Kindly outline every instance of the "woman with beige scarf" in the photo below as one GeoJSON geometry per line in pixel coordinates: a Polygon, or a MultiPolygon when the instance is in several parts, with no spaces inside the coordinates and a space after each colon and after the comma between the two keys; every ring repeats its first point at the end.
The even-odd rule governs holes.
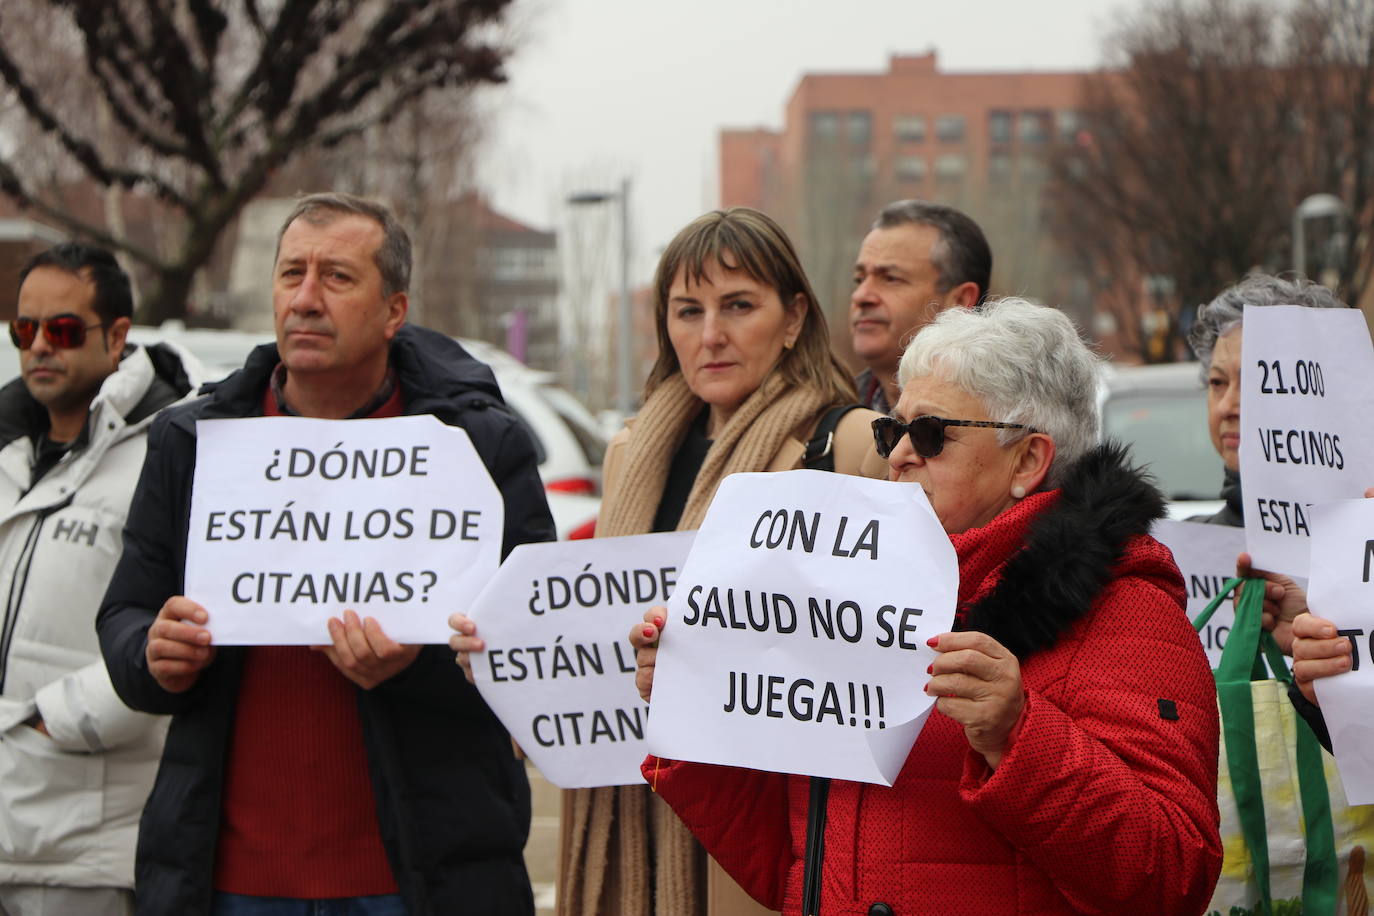
{"type": "MultiPolygon", "coordinates": [[[[697,529],[721,480],[731,473],[793,469],[831,460],[837,472],[885,477],[886,468],[874,449],[870,425],[879,414],[859,407],[842,414],[831,435],[816,436],[817,427],[832,409],[857,402],[850,375],[831,352],[825,318],[789,238],[769,216],[750,208],[705,213],[683,229],[663,252],[654,281],[655,321],[660,353],[647,381],[643,408],[611,442],[603,468],[604,496],[595,534],[599,537],[697,529]]],[[[564,792],[558,909],[559,916],[692,916],[707,912],[706,854],[674,814],[643,785],[564,792]]],[[[469,619],[454,614],[452,647],[463,656],[484,647],[469,619]]]]}

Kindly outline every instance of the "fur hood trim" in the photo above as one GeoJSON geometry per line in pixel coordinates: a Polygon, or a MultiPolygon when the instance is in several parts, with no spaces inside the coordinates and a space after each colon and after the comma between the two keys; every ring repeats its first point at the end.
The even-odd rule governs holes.
{"type": "Polygon", "coordinates": [[[1028,656],[1053,645],[1066,630],[1086,614],[1111,578],[1130,538],[1148,534],[1153,521],[1165,515],[1165,500],[1147,473],[1131,465],[1128,449],[1120,443],[1107,442],[1090,451],[1068,470],[1054,502],[1029,522],[1022,547],[1002,565],[1000,579],[991,591],[968,607],[963,628],[987,632],[1024,661],[1028,656]]]}

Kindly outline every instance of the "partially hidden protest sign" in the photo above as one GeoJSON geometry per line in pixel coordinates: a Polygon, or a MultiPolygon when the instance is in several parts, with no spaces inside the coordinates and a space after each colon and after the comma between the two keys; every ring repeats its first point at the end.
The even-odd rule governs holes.
{"type": "Polygon", "coordinates": [[[740,474],[725,478],[714,497],[672,597],[656,663],[648,750],[666,758],[892,785],[934,702],[923,692],[935,654],[925,640],[952,627],[959,577],[954,549],[919,486],[806,470],[740,474]]]}
{"type": "Polygon", "coordinates": [[[1314,518],[1308,604],[1312,613],[1331,620],[1352,643],[1352,669],[1344,674],[1313,681],[1330,737],[1347,799],[1354,804],[1374,804],[1374,720],[1369,713],[1374,701],[1374,585],[1374,499],[1350,499],[1315,504],[1311,510],[1314,518]]]}
{"type": "Polygon", "coordinates": [[[1374,437],[1369,433],[1374,416],[1374,350],[1363,314],[1357,310],[1276,306],[1246,310],[1243,326],[1240,460],[1248,550],[1258,568],[1306,577],[1312,528],[1309,507],[1315,501],[1359,497],[1374,481],[1374,437]]]}
{"type": "Polygon", "coordinates": [[[207,608],[212,636],[217,645],[305,645],[330,643],[326,621],[348,609],[375,618],[389,637],[403,643],[444,643],[448,638],[447,615],[465,608],[499,566],[504,514],[503,500],[464,430],[427,415],[384,419],[329,420],[283,417],[199,421],[185,577],[186,595],[207,608]]]}
{"type": "MultiPolygon", "coordinates": [[[[1243,528],[1164,519],[1156,522],[1152,530],[1153,536],[1170,548],[1182,574],[1187,592],[1187,612],[1190,619],[1196,618],[1235,573],[1237,556],[1245,550],[1245,536],[1243,528]]],[[[1217,609],[1207,625],[1199,633],[1212,668],[1218,667],[1227,636],[1234,622],[1234,604],[1227,600],[1217,609]]]]}
{"type": "Polygon", "coordinates": [[[643,783],[639,766],[645,757],[648,710],[635,685],[635,654],[627,635],[650,607],[667,604],[695,533],[671,532],[636,536],[522,545],[513,550],[469,610],[487,649],[472,655],[473,676],[483,697],[547,780],[564,789],[643,783]]]}

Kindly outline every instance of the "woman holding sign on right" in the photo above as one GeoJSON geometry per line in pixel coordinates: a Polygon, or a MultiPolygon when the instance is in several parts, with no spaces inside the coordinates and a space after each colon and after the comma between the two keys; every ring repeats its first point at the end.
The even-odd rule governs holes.
{"type": "MultiPolygon", "coordinates": [[[[956,629],[928,640],[938,653],[926,691],[940,698],[892,788],[834,780],[827,795],[805,777],[650,758],[642,766],[646,778],[727,870],[760,902],[789,914],[904,916],[908,914],[1198,914],[1208,901],[1222,864],[1216,796],[1218,729],[1215,689],[1202,647],[1184,614],[1184,585],[1168,551],[1147,533],[1164,508],[1162,497],[1114,445],[1097,445],[1096,360],[1062,312],[1020,300],[1002,300],[975,310],[946,310],[916,337],[902,358],[897,415],[873,422],[878,451],[888,457],[891,479],[920,483],[957,552],[960,576],[956,629]]],[[[632,632],[642,693],[648,700],[665,608],[656,608],[632,632]]]]}

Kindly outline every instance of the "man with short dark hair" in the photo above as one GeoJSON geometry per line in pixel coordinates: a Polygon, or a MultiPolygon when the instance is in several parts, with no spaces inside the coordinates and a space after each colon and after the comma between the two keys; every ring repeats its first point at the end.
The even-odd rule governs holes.
{"type": "Polygon", "coordinates": [[[306,914],[328,905],[353,914],[532,914],[532,892],[521,854],[530,822],[530,787],[507,734],[443,646],[400,645],[373,620],[341,607],[319,652],[300,646],[215,647],[205,624],[230,608],[202,607],[184,596],[184,569],[198,419],[277,415],[340,419],[425,414],[464,428],[504,498],[503,555],[519,543],[552,539],[553,530],[528,433],[505,408],[492,373],[448,337],[407,324],[410,241],[386,208],[347,194],[320,194],[301,199],[279,234],[272,291],[277,343],[256,348],[242,368],[201,399],[166,415],[150,432],[150,449],[127,530],[126,548],[96,623],[107,663],[119,694],[134,708],[173,715],[159,778],[146,807],[138,839],[138,913],[306,914]]]}
{"type": "Polygon", "coordinates": [[[855,380],[861,403],[882,413],[890,413],[898,398],[896,370],[906,344],[936,313],[952,306],[975,307],[987,294],[992,267],[992,254],[980,228],[969,216],[951,207],[915,200],[900,200],[884,207],[864,240],[855,265],[850,310],[853,350],[868,366],[855,380]]]}
{"type": "Polygon", "coordinates": [[[139,347],[126,343],[133,311],[129,279],[109,251],[68,242],[38,254],[21,271],[16,319],[10,322],[10,338],[19,350],[22,376],[0,390],[0,587],[4,603],[0,624],[0,915],[131,914],[134,846],[139,814],[154,776],[164,730],[157,718],[130,710],[118,699],[105,670],[91,623],[119,555],[129,498],[144,458],[147,429],[158,410],[189,394],[199,369],[169,345],[139,347]]]}

